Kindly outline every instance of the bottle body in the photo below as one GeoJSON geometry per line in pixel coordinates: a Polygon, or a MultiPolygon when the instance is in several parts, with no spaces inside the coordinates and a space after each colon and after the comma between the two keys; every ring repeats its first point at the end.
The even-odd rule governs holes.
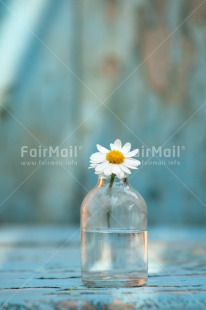
{"type": "Polygon", "coordinates": [[[100,177],[97,185],[85,198],[81,207],[81,247],[82,269],[82,279],[85,285],[93,287],[117,287],[140,286],[145,284],[148,275],[147,260],[147,209],[145,201],[140,194],[129,185],[127,179],[120,180],[116,180],[110,189],[108,178],[100,177]]]}

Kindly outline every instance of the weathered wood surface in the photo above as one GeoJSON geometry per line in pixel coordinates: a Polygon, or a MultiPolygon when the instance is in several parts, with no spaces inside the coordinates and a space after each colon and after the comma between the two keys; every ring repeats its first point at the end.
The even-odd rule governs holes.
{"type": "Polygon", "coordinates": [[[167,229],[152,229],[149,233],[149,278],[146,286],[138,288],[110,289],[97,289],[87,288],[82,284],[80,274],[80,254],[79,231],[78,227],[69,228],[61,227],[6,227],[1,228],[0,239],[0,309],[41,309],[45,310],[60,309],[174,309],[206,309],[206,229],[177,229],[173,230],[167,229]]]}

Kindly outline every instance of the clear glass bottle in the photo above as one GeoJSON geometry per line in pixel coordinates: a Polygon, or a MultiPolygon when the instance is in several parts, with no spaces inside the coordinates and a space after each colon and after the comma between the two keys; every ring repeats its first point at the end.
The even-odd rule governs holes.
{"type": "Polygon", "coordinates": [[[82,280],[86,286],[95,287],[124,287],[141,286],[145,284],[148,275],[147,248],[147,206],[142,196],[133,188],[129,185],[127,177],[121,180],[115,177],[111,187],[111,177],[100,176],[96,187],[87,194],[82,203],[81,210],[81,247],[82,269],[82,280]]]}

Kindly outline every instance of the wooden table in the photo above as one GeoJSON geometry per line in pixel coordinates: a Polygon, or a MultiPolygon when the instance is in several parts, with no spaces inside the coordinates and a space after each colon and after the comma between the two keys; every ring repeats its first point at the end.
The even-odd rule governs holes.
{"type": "Polygon", "coordinates": [[[0,309],[40,309],[44,310],[61,309],[133,309],[186,309],[206,309],[206,230],[193,228],[187,229],[173,229],[157,228],[149,230],[149,279],[146,286],[137,288],[94,289],[85,287],[81,282],[80,271],[80,256],[79,231],[78,227],[69,228],[65,227],[26,227],[2,226],[0,236],[0,262],[1,266],[0,283],[0,309]]]}

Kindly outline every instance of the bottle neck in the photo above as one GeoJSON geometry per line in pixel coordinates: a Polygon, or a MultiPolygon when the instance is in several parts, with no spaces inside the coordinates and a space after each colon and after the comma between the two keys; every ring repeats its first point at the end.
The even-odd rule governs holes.
{"type": "Polygon", "coordinates": [[[112,181],[112,178],[111,180],[112,176],[109,176],[99,175],[97,185],[97,187],[101,187],[105,185],[111,186],[111,188],[114,184],[118,184],[121,185],[119,184],[125,185],[125,186],[129,184],[128,182],[128,178],[127,176],[123,177],[125,178],[119,179],[116,175],[112,181]]]}

